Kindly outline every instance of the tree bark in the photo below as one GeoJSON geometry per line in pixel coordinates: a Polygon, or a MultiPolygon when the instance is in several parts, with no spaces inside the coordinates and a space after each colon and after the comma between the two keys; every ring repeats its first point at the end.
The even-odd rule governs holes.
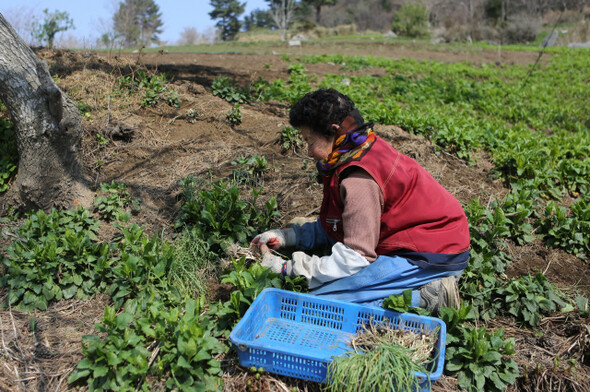
{"type": "Polygon", "coordinates": [[[280,0],[280,2],[274,3],[271,4],[270,12],[273,19],[279,30],[282,42],[286,41],[286,37],[288,29],[292,20],[295,4],[295,0],[280,0]]]}
{"type": "Polygon", "coordinates": [[[18,172],[14,183],[6,196],[18,206],[27,209],[73,208],[77,205],[90,206],[91,195],[80,158],[82,132],[81,117],[75,104],[52,80],[47,63],[39,59],[0,14],[0,98],[7,108],[14,125],[14,129],[19,155],[18,172]]]}

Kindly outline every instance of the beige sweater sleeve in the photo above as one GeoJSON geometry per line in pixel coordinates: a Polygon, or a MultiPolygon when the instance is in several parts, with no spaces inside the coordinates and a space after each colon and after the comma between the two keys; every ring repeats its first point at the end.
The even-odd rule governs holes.
{"type": "Polygon", "coordinates": [[[287,269],[289,275],[300,275],[307,278],[310,290],[333,280],[353,275],[368,265],[377,258],[375,250],[379,240],[381,212],[383,207],[383,198],[381,190],[375,181],[363,169],[356,169],[348,172],[347,176],[341,180],[340,188],[341,196],[344,204],[343,217],[344,238],[343,243],[337,242],[332,248],[331,255],[320,257],[299,251],[293,253],[291,263],[287,269]]]}
{"type": "Polygon", "coordinates": [[[381,216],[384,204],[382,191],[376,182],[365,170],[358,168],[348,169],[346,177],[341,180],[340,187],[340,193],[344,206],[342,218],[343,222],[344,238],[342,242],[372,262],[377,258],[376,249],[379,240],[381,216]]]}

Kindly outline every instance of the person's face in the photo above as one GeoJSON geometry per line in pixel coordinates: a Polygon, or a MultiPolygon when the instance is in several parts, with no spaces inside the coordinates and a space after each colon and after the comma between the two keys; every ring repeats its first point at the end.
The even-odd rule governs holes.
{"type": "Polygon", "coordinates": [[[327,139],[323,136],[315,132],[306,126],[301,126],[302,137],[308,146],[308,156],[313,158],[316,162],[326,158],[332,151],[334,139],[334,137],[327,139]]]}

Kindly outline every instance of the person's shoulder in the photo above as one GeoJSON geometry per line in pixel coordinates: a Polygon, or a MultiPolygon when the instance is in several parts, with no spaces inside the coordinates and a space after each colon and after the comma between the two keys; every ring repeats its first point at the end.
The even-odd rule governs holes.
{"type": "Polygon", "coordinates": [[[345,168],[340,175],[340,177],[341,181],[346,178],[359,179],[369,179],[373,180],[372,176],[362,167],[357,165],[352,165],[345,168]]]}

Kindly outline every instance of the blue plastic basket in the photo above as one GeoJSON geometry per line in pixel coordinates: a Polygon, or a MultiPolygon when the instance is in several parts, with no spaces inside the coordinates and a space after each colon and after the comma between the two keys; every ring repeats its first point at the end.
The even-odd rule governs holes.
{"type": "Polygon", "coordinates": [[[334,357],[349,351],[348,343],[358,330],[368,323],[387,323],[395,328],[418,332],[431,332],[438,328],[438,336],[432,361],[429,365],[429,373],[415,373],[423,391],[429,391],[431,383],[435,381],[442,375],[444,363],[446,340],[446,325],[440,319],[390,311],[381,308],[328,299],[311,295],[276,289],[266,289],[257,297],[244,316],[230,333],[230,340],[237,348],[239,363],[245,367],[256,366],[273,373],[318,382],[326,382],[327,367],[334,357]]]}

